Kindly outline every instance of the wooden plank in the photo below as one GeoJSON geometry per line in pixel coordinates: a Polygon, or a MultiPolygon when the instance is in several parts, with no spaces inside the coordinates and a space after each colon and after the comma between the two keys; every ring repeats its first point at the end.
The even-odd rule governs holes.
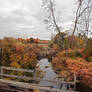
{"type": "Polygon", "coordinates": [[[29,77],[23,76],[12,75],[6,74],[0,74],[2,77],[2,75],[6,77],[16,78],[21,79],[25,79],[37,81],[45,81],[48,82],[46,81],[50,82],[61,83],[71,84],[75,84],[75,82],[68,82],[57,80],[50,80],[38,78],[29,77]]]}
{"type": "Polygon", "coordinates": [[[10,67],[1,66],[1,69],[12,70],[17,71],[21,71],[25,72],[34,73],[34,71],[33,70],[25,69],[16,68],[10,67]]]}
{"type": "Polygon", "coordinates": [[[25,91],[18,89],[20,90],[16,89],[4,87],[3,89],[0,85],[0,92],[1,92],[2,89],[2,92],[23,92],[25,91]]]}
{"type": "Polygon", "coordinates": [[[0,79],[1,84],[2,83],[6,83],[8,85],[12,85],[18,87],[30,89],[32,89],[39,88],[37,89],[46,91],[55,92],[79,92],[77,91],[62,90],[48,87],[41,87],[40,85],[32,84],[21,82],[12,81],[8,80],[4,80],[0,79]]]}
{"type": "Polygon", "coordinates": [[[35,79],[31,77],[21,76],[14,75],[4,74],[0,74],[1,76],[14,78],[22,79],[35,80],[35,79]]]}

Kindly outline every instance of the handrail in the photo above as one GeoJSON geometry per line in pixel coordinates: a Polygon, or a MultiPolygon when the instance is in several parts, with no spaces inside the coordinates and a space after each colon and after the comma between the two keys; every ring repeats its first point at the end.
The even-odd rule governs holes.
{"type": "MultiPolygon", "coordinates": [[[[7,77],[12,77],[16,78],[14,77],[18,78],[19,77],[20,79],[20,76],[12,75],[8,74],[4,74],[4,71],[2,70],[8,70],[15,71],[19,71],[31,73],[34,73],[34,70],[26,69],[19,68],[9,67],[1,66],[1,71],[0,76],[1,74],[1,80],[4,76],[7,77]]],[[[23,75],[23,79],[21,75],[21,77],[23,80],[24,76],[23,75]]],[[[28,78],[27,77],[27,79],[28,79],[28,78]]]]}
{"type": "Polygon", "coordinates": [[[19,68],[9,67],[1,66],[1,69],[11,70],[18,71],[28,72],[33,73],[34,71],[29,69],[25,69],[19,68]]]}
{"type": "MultiPolygon", "coordinates": [[[[37,81],[46,81],[51,82],[62,83],[71,84],[75,84],[76,81],[71,82],[68,82],[60,80],[50,80],[46,79],[36,78],[35,73],[33,70],[27,69],[16,68],[10,67],[1,66],[1,71],[0,76],[1,74],[1,80],[4,76],[7,77],[12,77],[10,78],[14,77],[12,78],[25,79],[37,81]],[[3,70],[5,69],[8,70],[21,71],[25,72],[34,73],[34,77],[28,77],[24,75],[25,76],[12,75],[8,74],[4,74],[3,70]]],[[[76,80],[76,76],[75,79],[76,80]]]]}
{"type": "Polygon", "coordinates": [[[5,76],[6,77],[12,77],[10,78],[14,77],[13,78],[26,79],[31,80],[42,81],[55,82],[55,83],[57,82],[60,83],[58,82],[62,83],[71,84],[75,84],[75,82],[68,82],[57,80],[51,80],[38,78],[35,78],[23,76],[12,75],[6,74],[0,74],[1,75],[5,76]]]}
{"type": "Polygon", "coordinates": [[[34,70],[26,69],[17,68],[9,67],[1,66],[1,71],[0,76],[1,74],[1,79],[3,79],[3,77],[7,77],[21,79],[26,79],[34,81],[44,81],[56,83],[65,84],[75,85],[74,89],[75,89],[76,85],[75,86],[76,82],[77,82],[76,79],[76,75],[74,75],[74,81],[70,82],[68,82],[60,80],[54,80],[56,79],[51,80],[38,78],[36,76],[36,72],[34,70]],[[13,71],[11,70],[16,71],[23,71],[24,72],[33,73],[34,76],[32,77],[28,77],[24,75],[23,76],[21,75],[22,76],[15,75],[11,74],[13,75],[7,74],[5,74],[3,70],[7,69],[5,70],[9,70],[13,71]]]}

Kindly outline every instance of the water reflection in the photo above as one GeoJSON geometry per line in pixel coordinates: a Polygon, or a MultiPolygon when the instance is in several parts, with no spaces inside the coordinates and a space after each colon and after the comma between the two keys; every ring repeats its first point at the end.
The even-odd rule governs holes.
{"type": "MultiPolygon", "coordinates": [[[[39,68],[44,72],[45,72],[43,79],[54,80],[52,79],[57,80],[56,76],[57,78],[57,75],[54,71],[52,67],[50,62],[48,62],[48,59],[43,59],[39,61],[38,62],[39,68]]],[[[60,87],[57,83],[53,83],[44,81],[40,81],[39,85],[40,84],[42,86],[50,86],[56,88],[60,88],[60,87]]]]}

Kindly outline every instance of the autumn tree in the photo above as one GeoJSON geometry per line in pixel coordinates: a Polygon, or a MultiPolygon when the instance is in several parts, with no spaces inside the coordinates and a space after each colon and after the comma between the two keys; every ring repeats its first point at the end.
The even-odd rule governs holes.
{"type": "Polygon", "coordinates": [[[88,43],[85,49],[82,54],[84,59],[90,62],[92,62],[92,39],[90,39],[89,38],[88,43]]]}
{"type": "Polygon", "coordinates": [[[62,32],[61,31],[59,35],[59,33],[54,36],[51,40],[50,45],[52,44],[52,45],[56,44],[59,48],[63,49],[68,48],[68,37],[66,33],[62,32]],[[62,39],[61,41],[59,37],[60,37],[60,34],[62,39]]]}
{"type": "Polygon", "coordinates": [[[10,62],[10,57],[9,57],[12,52],[12,48],[10,48],[11,44],[12,43],[8,43],[8,40],[7,42],[5,38],[3,41],[1,41],[2,54],[2,65],[5,66],[5,65],[8,66],[10,62]]]}
{"type": "Polygon", "coordinates": [[[30,41],[30,43],[34,43],[34,40],[31,36],[30,41]]]}

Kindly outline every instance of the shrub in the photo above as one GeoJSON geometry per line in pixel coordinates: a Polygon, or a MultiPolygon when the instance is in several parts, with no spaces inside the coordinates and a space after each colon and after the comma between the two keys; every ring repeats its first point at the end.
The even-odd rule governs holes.
{"type": "Polygon", "coordinates": [[[90,62],[92,62],[92,40],[91,38],[88,42],[88,43],[84,51],[83,50],[83,54],[82,54],[84,59],[90,62]]]}
{"type": "Polygon", "coordinates": [[[88,59],[89,62],[92,62],[92,56],[89,56],[88,59]]]}

